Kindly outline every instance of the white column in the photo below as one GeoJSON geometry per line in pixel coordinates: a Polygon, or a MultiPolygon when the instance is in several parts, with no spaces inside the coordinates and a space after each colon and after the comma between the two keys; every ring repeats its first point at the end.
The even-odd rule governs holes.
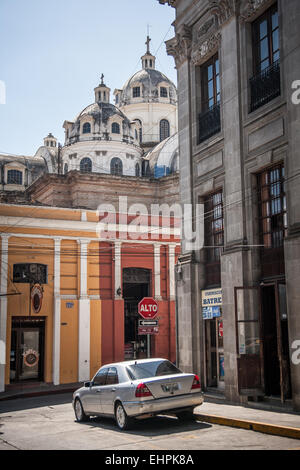
{"type": "Polygon", "coordinates": [[[169,288],[170,294],[170,300],[175,300],[175,245],[169,245],[169,280],[170,284],[169,288]]]}
{"type": "Polygon", "coordinates": [[[1,295],[0,300],[0,392],[5,392],[5,376],[6,354],[6,345],[7,323],[7,298],[5,294],[7,294],[7,285],[8,263],[8,235],[2,235],[1,238],[2,239],[1,246],[1,267],[0,290],[1,295]]]}
{"type": "Polygon", "coordinates": [[[80,248],[80,286],[79,309],[79,338],[78,377],[78,381],[86,381],[90,379],[90,300],[88,296],[87,287],[88,287],[87,283],[88,249],[88,240],[78,240],[80,248]]]}
{"type": "Polygon", "coordinates": [[[161,300],[161,278],[160,259],[161,245],[155,242],[154,247],[154,293],[155,299],[160,300],[161,300]]]}
{"type": "Polygon", "coordinates": [[[61,308],[60,285],[60,259],[61,239],[55,237],[54,244],[54,311],[53,334],[53,381],[54,385],[59,385],[60,381],[60,339],[61,317],[61,308]]]}
{"type": "Polygon", "coordinates": [[[115,290],[115,299],[119,299],[122,297],[117,292],[120,287],[122,290],[121,283],[122,279],[121,272],[121,247],[122,243],[119,241],[115,241],[115,290]]]}

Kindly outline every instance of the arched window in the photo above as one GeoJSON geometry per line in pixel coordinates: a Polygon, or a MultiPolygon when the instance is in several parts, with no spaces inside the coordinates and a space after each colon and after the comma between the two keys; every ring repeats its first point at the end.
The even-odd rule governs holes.
{"type": "Polygon", "coordinates": [[[22,185],[23,181],[23,174],[21,171],[17,170],[8,170],[7,175],[7,184],[15,184],[22,185]]]}
{"type": "Polygon", "coordinates": [[[118,123],[114,122],[113,124],[112,122],[112,133],[119,134],[120,134],[120,125],[118,123]]]}
{"type": "Polygon", "coordinates": [[[138,163],[137,163],[135,167],[135,176],[138,177],[140,176],[140,167],[138,163]]]}
{"type": "Polygon", "coordinates": [[[169,122],[165,119],[164,119],[160,121],[160,141],[162,141],[168,137],[170,136],[170,126],[169,122]]]}
{"type": "Polygon", "coordinates": [[[80,171],[84,173],[88,173],[92,172],[92,162],[90,158],[83,158],[80,163],[80,171]]]}
{"type": "Polygon", "coordinates": [[[84,123],[83,128],[83,134],[86,134],[91,133],[91,127],[90,123],[84,123]]]}
{"type": "Polygon", "coordinates": [[[111,160],[111,173],[112,175],[121,176],[123,173],[123,165],[121,159],[120,159],[116,157],[111,160]]]}
{"type": "Polygon", "coordinates": [[[66,162],[64,165],[64,174],[67,174],[68,172],[68,165],[66,162]]]}

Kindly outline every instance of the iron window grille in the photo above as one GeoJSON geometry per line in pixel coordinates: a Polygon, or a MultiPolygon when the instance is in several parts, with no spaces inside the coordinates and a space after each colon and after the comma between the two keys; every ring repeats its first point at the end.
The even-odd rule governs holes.
{"type": "Polygon", "coordinates": [[[80,163],[80,171],[84,173],[88,173],[92,172],[92,161],[88,158],[83,158],[80,163]]]}
{"type": "Polygon", "coordinates": [[[160,121],[160,141],[162,141],[166,139],[166,138],[170,136],[170,125],[168,120],[164,119],[160,121]]]}
{"type": "Polygon", "coordinates": [[[22,185],[23,183],[23,174],[21,171],[17,170],[8,170],[7,175],[7,184],[13,184],[22,185]]]}
{"type": "Polygon", "coordinates": [[[112,123],[112,133],[119,134],[120,134],[120,125],[117,123],[112,123]]]}
{"type": "Polygon", "coordinates": [[[207,276],[206,285],[216,285],[220,284],[221,280],[220,265],[221,255],[224,249],[224,224],[223,201],[223,191],[219,191],[208,196],[204,202],[204,224],[205,236],[206,272],[207,276]]]}
{"type": "Polygon", "coordinates": [[[83,128],[83,134],[86,134],[91,133],[91,127],[90,123],[84,123],[83,128]]]}
{"type": "Polygon", "coordinates": [[[121,159],[120,159],[116,157],[112,159],[111,164],[111,174],[117,176],[122,176],[123,172],[123,165],[121,159]]]}
{"type": "Polygon", "coordinates": [[[133,90],[133,98],[141,97],[140,96],[140,87],[134,87],[133,90]]]}
{"type": "Polygon", "coordinates": [[[284,239],[287,235],[287,209],[285,187],[285,170],[283,164],[281,164],[264,171],[258,175],[258,198],[259,220],[259,226],[260,242],[262,246],[260,252],[262,273],[262,277],[270,277],[284,274],[285,270],[284,263],[284,239]]]}

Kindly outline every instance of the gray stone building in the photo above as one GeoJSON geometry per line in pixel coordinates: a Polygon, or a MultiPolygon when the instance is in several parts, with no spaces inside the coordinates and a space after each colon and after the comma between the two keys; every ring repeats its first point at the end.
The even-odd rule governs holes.
{"type": "Polygon", "coordinates": [[[177,269],[178,360],[181,369],[199,371],[204,388],[219,391],[234,403],[245,403],[249,400],[267,400],[289,405],[300,411],[300,314],[300,181],[300,107],[297,88],[300,78],[300,12],[298,0],[158,0],[176,9],[175,37],[166,43],[168,53],[174,56],[178,75],[179,153],[181,203],[193,205],[193,221],[196,227],[197,217],[196,204],[204,204],[204,248],[191,250],[183,237],[181,254],[177,269]]]}

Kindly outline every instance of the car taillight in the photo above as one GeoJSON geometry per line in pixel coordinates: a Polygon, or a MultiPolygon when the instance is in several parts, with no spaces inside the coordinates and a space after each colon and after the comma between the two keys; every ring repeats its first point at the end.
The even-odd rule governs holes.
{"type": "Polygon", "coordinates": [[[135,396],[138,397],[147,397],[152,396],[152,394],[150,390],[148,388],[144,383],[140,383],[137,387],[136,389],[135,396]]]}
{"type": "Polygon", "coordinates": [[[196,376],[195,374],[192,386],[192,389],[199,389],[201,388],[200,384],[200,380],[197,374],[196,376]]]}

